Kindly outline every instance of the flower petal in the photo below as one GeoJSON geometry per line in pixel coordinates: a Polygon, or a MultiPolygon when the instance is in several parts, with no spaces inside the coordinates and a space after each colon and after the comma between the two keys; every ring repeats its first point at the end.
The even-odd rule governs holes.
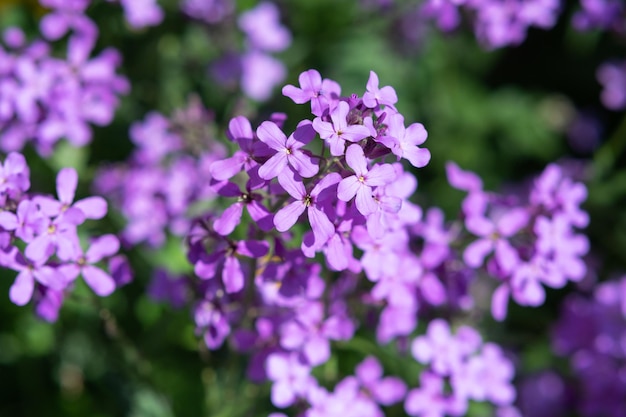
{"type": "Polygon", "coordinates": [[[243,203],[238,202],[233,204],[225,210],[219,218],[215,220],[213,226],[215,231],[221,235],[226,236],[233,232],[237,225],[240,223],[243,211],[243,203]]]}
{"type": "Polygon", "coordinates": [[[306,207],[304,203],[300,200],[296,200],[280,210],[275,214],[274,219],[274,224],[279,232],[284,232],[290,229],[297,221],[300,215],[305,211],[306,207]]]}
{"type": "Polygon", "coordinates": [[[58,173],[56,181],[57,189],[57,193],[60,201],[65,204],[69,205],[73,202],[78,181],[78,175],[75,169],[71,168],[64,168],[58,173]]]}
{"type": "Polygon", "coordinates": [[[16,278],[10,289],[9,296],[10,300],[15,304],[19,306],[26,305],[30,300],[32,296],[34,289],[34,279],[30,272],[26,270],[19,272],[16,278]]]}
{"type": "Polygon", "coordinates": [[[115,289],[115,282],[112,277],[99,268],[89,265],[83,266],[82,274],[85,281],[96,294],[103,297],[111,294],[115,289]]]}
{"type": "Polygon", "coordinates": [[[259,167],[258,174],[260,177],[266,180],[270,180],[276,177],[284,170],[288,162],[287,155],[284,151],[280,151],[275,154],[269,159],[261,166],[259,167]]]}

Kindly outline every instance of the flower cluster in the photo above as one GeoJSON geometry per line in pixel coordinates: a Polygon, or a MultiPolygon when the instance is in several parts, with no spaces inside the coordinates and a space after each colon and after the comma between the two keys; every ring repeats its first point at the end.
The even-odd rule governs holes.
{"type": "Polygon", "coordinates": [[[215,193],[206,182],[197,180],[209,176],[208,170],[211,163],[225,154],[223,146],[211,140],[210,124],[213,118],[197,100],[191,100],[188,109],[179,112],[172,122],[161,114],[154,112],[148,114],[144,121],[134,123],[130,129],[130,138],[136,147],[128,164],[107,167],[101,170],[95,180],[95,190],[111,199],[127,220],[122,236],[127,243],[134,245],[145,242],[154,247],[162,246],[168,232],[181,237],[188,232],[191,222],[190,208],[196,203],[212,199],[215,193]]]}
{"type": "Polygon", "coordinates": [[[593,30],[598,30],[612,31],[619,34],[624,34],[626,28],[624,25],[624,20],[626,17],[626,8],[623,1],[618,0],[580,0],[581,9],[575,13],[572,19],[572,23],[575,28],[582,31],[593,30]]]}
{"type": "MultiPolygon", "coordinates": [[[[223,47],[222,56],[216,61],[211,64],[211,73],[220,85],[239,85],[243,93],[250,98],[257,101],[265,101],[270,98],[276,86],[283,82],[286,77],[286,69],[283,63],[270,54],[283,52],[291,43],[291,33],[280,21],[280,13],[278,8],[274,3],[261,1],[258,5],[240,14],[236,19],[237,27],[243,34],[245,38],[243,49],[233,49],[231,45],[223,47]]],[[[222,24],[229,25],[231,21],[226,21],[226,17],[232,13],[234,6],[232,0],[221,0],[203,1],[187,0],[181,4],[182,11],[191,17],[210,25],[222,24]]]]}
{"type": "Polygon", "coordinates": [[[90,47],[84,50],[85,45],[79,42],[69,42],[68,60],[51,57],[49,45],[41,40],[26,45],[22,33],[17,29],[11,29],[4,38],[9,49],[0,48],[0,88],[0,148],[6,152],[21,150],[27,142],[32,142],[40,154],[50,154],[55,143],[65,137],[73,146],[85,146],[91,139],[90,123],[101,126],[109,124],[119,103],[119,95],[128,91],[127,80],[115,73],[121,57],[115,50],[107,49],[89,60],[90,47]]]}
{"type": "Polygon", "coordinates": [[[514,369],[513,364],[507,359],[499,346],[492,343],[483,343],[481,337],[473,328],[466,326],[459,327],[453,336],[447,322],[441,319],[436,319],[429,324],[426,335],[415,338],[411,345],[411,352],[416,361],[428,366],[420,376],[420,387],[413,389],[408,393],[405,403],[405,409],[408,414],[415,417],[420,416],[438,417],[449,416],[462,416],[466,414],[469,400],[482,402],[487,401],[512,413],[511,406],[515,398],[515,390],[512,384],[514,369]]]}
{"type": "Polygon", "coordinates": [[[127,79],[115,73],[122,59],[115,49],[106,49],[96,56],[90,59],[98,34],[97,26],[84,13],[90,1],[69,2],[53,0],[41,0],[42,6],[54,9],[40,21],[41,34],[49,41],[56,41],[71,31],[67,45],[67,59],[61,59],[54,56],[49,43],[40,39],[28,44],[22,31],[17,28],[9,28],[4,35],[6,49],[0,46],[0,132],[0,148],[6,152],[21,150],[27,142],[31,142],[41,155],[51,154],[54,144],[65,137],[73,146],[83,146],[91,141],[91,124],[102,126],[109,124],[119,103],[119,95],[128,92],[129,86],[127,79]]]}
{"type": "Polygon", "coordinates": [[[74,201],[78,180],[77,172],[71,168],[62,169],[56,178],[57,198],[45,195],[29,194],[30,182],[30,171],[25,159],[21,154],[12,152],[0,166],[1,185],[0,190],[0,200],[3,210],[0,214],[0,266],[19,272],[9,292],[10,301],[18,305],[25,305],[34,298],[37,314],[48,321],[55,321],[66,293],[71,290],[77,278],[81,275],[89,287],[99,296],[106,296],[112,293],[117,286],[125,284],[132,278],[124,256],[117,254],[120,245],[117,238],[110,234],[91,239],[88,248],[84,249],[80,239],[78,227],[88,219],[101,219],[107,214],[107,204],[103,198],[94,196],[74,201]],[[104,270],[101,266],[102,262],[108,264],[104,270]]]}
{"type": "Polygon", "coordinates": [[[597,285],[591,297],[585,297],[579,294],[571,294],[564,302],[561,316],[553,330],[552,339],[553,348],[557,354],[568,357],[576,380],[576,408],[582,416],[589,417],[598,415],[613,417],[622,416],[626,411],[626,405],[623,400],[626,396],[626,347],[624,342],[626,338],[626,277],[621,279],[609,281],[597,285]]]}
{"type": "Polygon", "coordinates": [[[507,196],[485,193],[482,188],[482,181],[474,174],[462,170],[450,162],[447,166],[448,178],[452,186],[468,193],[463,202],[464,223],[467,230],[476,237],[463,251],[463,261],[471,268],[485,266],[488,274],[499,280],[500,284],[494,293],[492,303],[492,315],[501,321],[506,315],[509,296],[520,305],[537,306],[544,303],[545,294],[542,284],[554,288],[561,288],[569,281],[579,281],[585,276],[586,266],[582,258],[588,251],[589,244],[586,236],[576,233],[576,229],[587,227],[588,215],[580,207],[587,195],[585,186],[572,180],[561,167],[555,164],[549,165],[533,183],[526,199],[522,200],[517,195],[507,196]]]}
{"type": "Polygon", "coordinates": [[[605,107],[612,110],[618,111],[626,108],[626,61],[622,61],[620,62],[608,62],[603,64],[598,68],[597,75],[598,80],[603,87],[603,90],[601,94],[601,100],[605,107]]]}
{"type": "Polygon", "coordinates": [[[508,1],[494,0],[428,0],[420,6],[420,16],[425,19],[435,20],[439,28],[444,31],[450,31],[455,29],[460,25],[462,13],[466,12],[473,16],[473,24],[476,37],[485,45],[490,48],[497,48],[520,44],[525,40],[528,29],[534,27],[549,29],[555,25],[560,12],[560,0],[512,0],[508,1]]]}
{"type": "Polygon", "coordinates": [[[187,15],[191,17],[205,22],[209,24],[215,24],[222,21],[234,11],[234,5],[232,0],[183,0],[180,6],[182,11],[187,15]]]}

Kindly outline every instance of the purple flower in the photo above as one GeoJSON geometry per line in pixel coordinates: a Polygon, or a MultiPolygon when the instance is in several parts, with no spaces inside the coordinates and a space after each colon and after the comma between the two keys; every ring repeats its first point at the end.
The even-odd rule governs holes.
{"type": "Polygon", "coordinates": [[[24,258],[17,248],[13,248],[7,256],[7,262],[4,266],[19,272],[15,280],[10,289],[9,296],[12,302],[17,305],[22,306],[28,303],[32,297],[36,281],[48,287],[58,290],[65,289],[67,282],[63,275],[56,269],[41,262],[30,262],[24,258]]]}
{"type": "Polygon", "coordinates": [[[347,202],[356,196],[356,206],[360,213],[366,216],[376,211],[377,206],[372,197],[372,187],[384,185],[391,182],[395,177],[395,173],[393,167],[389,165],[374,165],[369,171],[367,167],[367,161],[364,155],[363,149],[357,143],[349,146],[346,152],[346,163],[354,170],[355,174],[341,180],[339,184],[337,194],[339,199],[347,202]]]}
{"type": "Polygon", "coordinates": [[[55,322],[58,318],[60,309],[63,303],[64,293],[62,290],[57,290],[41,285],[36,287],[35,302],[36,305],[35,310],[37,316],[50,323],[55,322]]]}
{"type": "Polygon", "coordinates": [[[88,250],[83,255],[82,251],[76,251],[72,260],[76,263],[69,263],[59,267],[59,271],[67,278],[69,282],[74,281],[81,274],[85,281],[92,290],[99,296],[109,296],[115,289],[116,285],[114,279],[107,273],[98,267],[93,265],[105,258],[110,257],[119,251],[119,241],[113,234],[105,235],[93,240],[88,250]]]}
{"type": "Polygon", "coordinates": [[[315,237],[314,248],[321,248],[330,238],[335,232],[335,228],[324,212],[322,204],[332,196],[329,190],[342,179],[338,173],[330,173],[320,180],[313,188],[310,192],[307,192],[302,182],[289,173],[285,173],[278,176],[278,180],[282,187],[296,200],[278,211],[274,217],[274,223],[278,231],[284,232],[290,229],[297,221],[300,215],[306,210],[310,225],[315,237]]]}
{"type": "Polygon", "coordinates": [[[348,125],[347,118],[350,109],[348,103],[341,101],[331,113],[330,116],[332,123],[323,121],[321,117],[315,118],[313,122],[313,128],[319,133],[321,138],[326,140],[330,148],[331,155],[336,156],[342,156],[345,151],[345,141],[353,142],[357,142],[371,135],[370,131],[365,125],[348,125]]]}
{"type": "Polygon", "coordinates": [[[430,151],[423,149],[418,146],[424,143],[427,137],[427,133],[423,125],[419,123],[413,123],[406,129],[404,125],[404,118],[400,113],[391,115],[388,119],[388,127],[387,134],[396,140],[397,145],[391,148],[392,152],[399,158],[406,158],[415,168],[421,168],[427,165],[431,158],[430,151]]]}
{"type": "Polygon", "coordinates": [[[253,50],[246,53],[241,57],[242,73],[241,86],[244,93],[249,97],[258,101],[264,101],[270,98],[274,88],[286,78],[286,70],[284,64],[280,61],[265,53],[257,50],[253,50]]]}
{"type": "Polygon", "coordinates": [[[275,353],[268,356],[266,362],[266,371],[268,378],[272,381],[271,400],[276,407],[284,408],[293,404],[298,397],[304,397],[310,387],[315,385],[315,379],[310,375],[310,367],[300,362],[297,354],[275,353]]]}
{"type": "Polygon", "coordinates": [[[334,81],[327,79],[322,80],[320,73],[312,69],[299,74],[299,80],[300,88],[290,85],[286,85],[282,90],[283,95],[292,99],[297,104],[303,104],[311,101],[311,112],[316,116],[322,116],[326,110],[330,108],[332,103],[338,99],[341,92],[341,87],[334,81]]]}
{"type": "Polygon", "coordinates": [[[42,214],[39,210],[37,204],[29,200],[24,200],[18,204],[16,214],[6,211],[0,212],[0,225],[6,230],[15,231],[15,236],[23,240],[24,242],[29,243],[33,240],[36,234],[43,226],[45,220],[42,214]]]}
{"type": "Polygon", "coordinates": [[[261,2],[256,7],[241,14],[238,20],[239,26],[247,36],[248,41],[253,49],[269,52],[279,52],[287,48],[291,42],[291,34],[285,27],[280,24],[279,10],[275,4],[267,2],[261,2]]]}
{"type": "Polygon", "coordinates": [[[26,247],[25,252],[26,257],[32,261],[41,262],[45,261],[56,252],[57,256],[62,260],[67,260],[73,258],[79,249],[78,238],[76,226],[83,222],[84,216],[80,210],[76,209],[71,209],[64,212],[64,215],[52,220],[46,217],[44,217],[36,236],[26,247]]]}
{"type": "Polygon", "coordinates": [[[359,364],[355,370],[355,374],[358,380],[364,389],[373,396],[375,401],[382,405],[389,406],[403,400],[406,394],[407,389],[406,385],[400,378],[394,377],[387,377],[383,378],[383,368],[377,359],[372,356],[368,356],[364,361],[359,364]]]}
{"type": "Polygon", "coordinates": [[[23,155],[15,152],[10,152],[3,163],[0,163],[0,196],[14,198],[30,189],[30,172],[26,161],[23,155]]]}
{"type": "Polygon", "coordinates": [[[476,268],[482,265],[486,256],[493,251],[500,267],[507,273],[511,272],[519,262],[519,258],[514,248],[512,247],[507,238],[510,238],[527,225],[529,219],[529,215],[525,209],[513,209],[501,215],[498,220],[494,221],[480,217],[473,217],[466,219],[466,228],[481,238],[471,243],[465,250],[463,256],[465,263],[472,268],[476,268]]]}
{"type": "Polygon", "coordinates": [[[84,218],[93,219],[99,219],[105,216],[107,212],[107,202],[101,197],[90,197],[80,200],[73,204],[78,181],[78,176],[76,171],[72,168],[65,168],[58,172],[56,183],[57,189],[58,201],[45,196],[34,197],[34,201],[41,207],[42,211],[49,217],[60,216],[60,217],[69,215],[76,219],[77,225],[83,222],[79,220],[81,213],[84,218]]]}
{"type": "Polygon", "coordinates": [[[197,327],[196,331],[203,334],[205,343],[209,349],[217,349],[222,345],[226,337],[230,334],[231,328],[226,316],[223,311],[214,304],[204,299],[196,305],[193,311],[194,319],[197,327]]]}
{"type": "Polygon", "coordinates": [[[221,241],[218,247],[209,255],[202,252],[199,259],[195,263],[194,271],[201,279],[213,279],[221,269],[222,282],[227,293],[233,293],[241,291],[245,284],[245,275],[242,266],[236,255],[241,255],[253,258],[259,258],[267,254],[269,247],[268,243],[263,241],[247,240],[248,241],[231,242],[221,241]]]}
{"type": "Polygon", "coordinates": [[[167,155],[172,153],[181,149],[183,144],[180,136],[170,132],[171,126],[170,121],[160,113],[154,112],[147,114],[144,120],[133,123],[130,128],[130,137],[132,141],[138,148],[134,154],[134,159],[141,164],[156,164],[163,160],[167,155]]]}
{"type": "Polygon", "coordinates": [[[382,88],[379,88],[379,80],[377,75],[374,71],[370,71],[370,76],[367,83],[367,91],[363,96],[363,104],[369,108],[375,108],[380,105],[390,106],[393,109],[398,100],[395,90],[390,86],[386,86],[382,88]]]}
{"type": "Polygon", "coordinates": [[[160,6],[158,5],[157,0],[119,0],[124,10],[125,18],[132,27],[137,28],[142,28],[148,26],[155,26],[161,23],[164,17],[164,13],[160,6]]]}
{"type": "Polygon", "coordinates": [[[463,369],[453,375],[451,383],[456,395],[468,398],[477,401],[488,401],[499,406],[511,405],[516,396],[515,389],[511,383],[514,376],[514,368],[512,364],[504,355],[500,347],[492,343],[485,343],[479,355],[473,356],[469,359],[463,369]]]}
{"type": "MultiPolygon", "coordinates": [[[[250,171],[258,166],[256,159],[261,157],[268,156],[271,151],[263,142],[256,140],[255,136],[249,121],[244,116],[239,116],[230,120],[228,129],[226,133],[230,140],[237,143],[241,150],[237,150],[232,157],[222,160],[213,162],[210,168],[210,173],[215,180],[221,181],[229,179],[243,170],[250,173],[250,171]]],[[[256,182],[251,188],[256,188],[256,182]]]]}
{"type": "Polygon", "coordinates": [[[456,336],[452,335],[448,323],[441,319],[435,319],[429,324],[426,336],[417,337],[413,342],[411,346],[411,351],[414,358],[420,363],[429,364],[433,371],[442,376],[448,376],[454,374],[470,354],[474,352],[480,345],[482,341],[480,335],[470,327],[464,326],[459,329],[456,336]]]}
{"type": "Polygon", "coordinates": [[[409,391],[404,404],[404,408],[408,415],[415,417],[444,417],[448,415],[460,416],[464,414],[467,406],[454,397],[445,394],[443,378],[433,373],[425,372],[420,375],[421,388],[416,388],[409,391]]]}
{"type": "Polygon", "coordinates": [[[580,0],[581,9],[575,13],[572,19],[572,23],[575,28],[582,31],[595,29],[606,30],[611,30],[619,33],[623,33],[625,29],[623,23],[624,15],[626,8],[621,0],[580,0]]]}
{"type": "Polygon", "coordinates": [[[261,230],[268,231],[272,229],[273,225],[273,216],[269,212],[259,201],[263,198],[260,194],[252,192],[249,180],[246,187],[246,192],[241,192],[238,186],[229,182],[217,184],[218,194],[227,197],[236,197],[237,201],[225,210],[220,217],[215,220],[214,225],[214,230],[223,236],[229,235],[241,221],[244,205],[252,219],[256,222],[261,230]]]}
{"type": "Polygon", "coordinates": [[[184,13],[193,18],[201,20],[211,24],[217,23],[221,21],[233,11],[234,7],[232,0],[183,0],[181,7],[184,13]]]}
{"type": "Polygon", "coordinates": [[[310,122],[304,123],[301,122],[292,135],[287,138],[274,122],[266,121],[261,124],[257,130],[257,135],[259,139],[277,152],[259,168],[259,176],[264,179],[269,180],[277,176],[289,165],[299,174],[305,178],[311,177],[318,173],[320,167],[313,162],[313,158],[300,149],[311,141],[315,136],[312,128],[310,122]]]}

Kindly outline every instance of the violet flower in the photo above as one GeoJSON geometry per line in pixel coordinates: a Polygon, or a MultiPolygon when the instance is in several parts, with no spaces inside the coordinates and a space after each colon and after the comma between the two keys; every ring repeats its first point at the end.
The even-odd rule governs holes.
{"type": "Polygon", "coordinates": [[[331,188],[341,180],[339,173],[331,173],[322,178],[312,189],[310,192],[307,192],[302,182],[289,173],[285,173],[278,176],[279,184],[296,200],[279,210],[274,217],[274,223],[278,231],[284,232],[290,229],[297,221],[300,215],[306,210],[310,225],[315,237],[314,248],[321,248],[330,238],[335,233],[335,228],[323,210],[323,203],[331,197],[331,188]]]}
{"type": "Polygon", "coordinates": [[[345,141],[357,142],[371,135],[370,131],[365,125],[348,125],[347,118],[350,108],[348,103],[341,101],[331,113],[330,117],[333,123],[322,121],[322,117],[318,117],[313,120],[313,127],[328,144],[330,148],[331,155],[336,156],[342,156],[345,151],[345,141]]]}
{"type": "Polygon", "coordinates": [[[310,101],[312,114],[319,117],[323,115],[325,111],[330,109],[332,102],[337,101],[341,92],[341,88],[338,83],[329,79],[323,79],[318,71],[312,69],[299,74],[299,80],[300,88],[290,85],[286,85],[282,90],[283,95],[292,99],[297,104],[303,104],[310,101]]]}
{"type": "Polygon", "coordinates": [[[367,91],[363,96],[363,104],[369,108],[375,108],[381,105],[388,106],[395,110],[394,106],[398,100],[395,90],[390,86],[379,88],[379,81],[378,76],[374,71],[370,71],[370,76],[367,83],[367,91]]]}
{"type": "MultiPolygon", "coordinates": [[[[57,193],[59,200],[55,200],[49,197],[43,196],[38,196],[33,199],[40,206],[42,211],[49,217],[64,216],[71,212],[77,220],[80,214],[72,212],[78,210],[85,218],[92,219],[100,219],[106,215],[107,211],[107,202],[101,197],[96,196],[86,198],[73,203],[78,181],[78,173],[72,168],[63,168],[57,175],[56,183],[57,193]]],[[[83,223],[80,220],[76,225],[83,223]]]]}
{"type": "Polygon", "coordinates": [[[287,138],[274,122],[266,121],[261,124],[257,130],[257,135],[259,139],[277,152],[259,168],[259,176],[265,180],[269,180],[277,176],[289,165],[299,174],[305,178],[311,177],[318,173],[320,167],[313,162],[313,158],[300,149],[311,141],[315,135],[310,122],[301,122],[292,135],[287,138]]]}
{"type": "Polygon", "coordinates": [[[372,197],[372,187],[384,185],[391,182],[395,177],[395,173],[392,166],[388,165],[374,165],[369,171],[367,167],[367,161],[364,155],[363,149],[357,143],[349,146],[346,152],[346,162],[354,171],[356,174],[342,179],[338,186],[337,195],[339,199],[347,202],[356,196],[355,203],[359,212],[365,216],[369,215],[377,210],[377,206],[372,197]]]}
{"type": "Polygon", "coordinates": [[[87,251],[83,254],[79,248],[71,259],[75,263],[68,263],[60,266],[59,270],[68,280],[68,282],[74,281],[81,274],[89,287],[98,295],[103,297],[111,294],[115,289],[116,285],[114,279],[107,273],[98,267],[93,265],[103,259],[110,257],[118,252],[120,246],[119,241],[113,234],[105,235],[93,240],[87,251]]]}

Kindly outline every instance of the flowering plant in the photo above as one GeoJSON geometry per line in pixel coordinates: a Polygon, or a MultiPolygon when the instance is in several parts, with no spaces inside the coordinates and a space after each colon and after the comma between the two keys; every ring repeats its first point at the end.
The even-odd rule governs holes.
{"type": "Polygon", "coordinates": [[[0,327],[1,415],[81,415],[168,416],[187,415],[341,417],[411,416],[416,417],[623,416],[625,383],[626,286],[623,278],[624,214],[618,208],[623,199],[626,77],[619,55],[624,43],[626,10],[618,1],[485,0],[357,1],[338,2],[43,0],[0,4],[0,258],[4,297],[0,327]],[[593,60],[593,65],[567,67],[578,55],[593,60]],[[44,375],[37,385],[25,377],[36,367],[44,375]],[[529,56],[544,63],[538,76],[529,56]],[[592,54],[593,32],[601,35],[592,54]]]}

